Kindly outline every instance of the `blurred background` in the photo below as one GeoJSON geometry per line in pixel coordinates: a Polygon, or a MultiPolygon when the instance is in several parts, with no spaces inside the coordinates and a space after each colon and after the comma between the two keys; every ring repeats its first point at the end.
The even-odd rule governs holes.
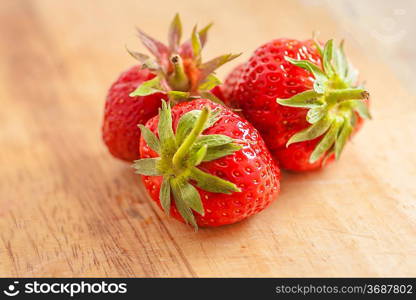
{"type": "Polygon", "coordinates": [[[211,0],[207,1],[117,0],[0,0],[0,276],[338,276],[415,276],[416,264],[415,153],[416,125],[416,1],[346,0],[211,0]],[[286,37],[301,39],[311,38],[313,31],[320,33],[319,39],[346,39],[346,53],[360,72],[370,92],[373,119],[343,152],[343,159],[319,174],[284,174],[281,197],[269,209],[246,222],[215,230],[202,230],[196,235],[180,224],[171,220],[153,206],[144,195],[141,185],[129,166],[112,158],[102,143],[100,129],[105,98],[108,88],[121,72],[136,63],[126,52],[125,46],[135,50],[146,51],[135,36],[135,26],[165,42],[168,26],[175,12],[180,12],[187,37],[195,23],[201,26],[214,21],[203,56],[205,60],[226,52],[244,54],[218,71],[221,79],[236,65],[248,58],[254,49],[273,38],[286,37]]]}

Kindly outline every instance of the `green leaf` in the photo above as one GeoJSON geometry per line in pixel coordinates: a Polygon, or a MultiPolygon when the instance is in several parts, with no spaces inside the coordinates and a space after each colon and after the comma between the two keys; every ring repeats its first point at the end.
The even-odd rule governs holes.
{"type": "Polygon", "coordinates": [[[362,118],[367,119],[371,119],[372,117],[369,111],[368,104],[361,100],[353,100],[354,104],[354,108],[362,118]]]}
{"type": "Polygon", "coordinates": [[[331,64],[332,59],[333,55],[333,41],[331,38],[325,45],[323,55],[323,67],[327,77],[332,77],[333,73],[334,73],[333,68],[331,64]]]}
{"type": "Polygon", "coordinates": [[[202,98],[208,99],[215,103],[222,104],[220,105],[226,106],[222,100],[221,100],[212,93],[213,92],[207,91],[201,91],[199,92],[202,98]]]}
{"type": "Polygon", "coordinates": [[[182,34],[182,25],[179,14],[177,13],[174,18],[170,26],[168,37],[169,45],[170,49],[173,53],[177,52],[179,47],[182,34]]]}
{"type": "Polygon", "coordinates": [[[323,94],[325,90],[325,84],[328,80],[328,79],[325,74],[318,66],[309,61],[305,60],[299,60],[293,59],[285,55],[285,59],[289,62],[296,66],[300,67],[310,72],[314,75],[315,79],[314,84],[314,90],[318,93],[323,94]]]}
{"type": "Polygon", "coordinates": [[[188,182],[184,181],[186,182],[181,182],[178,184],[179,192],[180,196],[183,201],[185,201],[186,205],[195,211],[202,215],[204,215],[204,210],[200,195],[196,188],[188,182]]]}
{"type": "Polygon", "coordinates": [[[132,97],[137,96],[145,96],[160,92],[163,92],[162,86],[161,86],[159,77],[156,77],[152,79],[144,82],[139,86],[138,86],[136,90],[128,95],[132,97]]]}
{"type": "Polygon", "coordinates": [[[202,47],[201,42],[196,26],[193,29],[191,39],[191,43],[193,52],[193,56],[195,60],[196,59],[198,63],[200,62],[201,54],[202,47]]]}
{"type": "Polygon", "coordinates": [[[170,179],[168,176],[164,176],[163,179],[159,195],[161,205],[163,209],[167,215],[170,215],[171,198],[170,179]]]}
{"type": "Polygon", "coordinates": [[[337,137],[336,136],[335,147],[335,159],[339,159],[341,153],[353,130],[353,128],[350,123],[349,119],[345,119],[337,137]]]}
{"type": "Polygon", "coordinates": [[[150,59],[150,57],[148,55],[144,54],[134,51],[131,50],[127,48],[127,45],[125,48],[126,50],[130,55],[141,63],[142,63],[150,59]]]}
{"type": "Polygon", "coordinates": [[[196,230],[198,227],[195,218],[187,202],[184,198],[183,194],[183,190],[180,182],[174,179],[171,179],[170,181],[176,207],[179,213],[183,218],[187,224],[191,224],[196,230]]]}
{"type": "Polygon", "coordinates": [[[331,125],[333,121],[333,119],[328,115],[327,115],[319,121],[307,128],[297,133],[290,138],[286,145],[287,148],[290,144],[291,144],[315,139],[325,133],[331,125]]]}
{"type": "Polygon", "coordinates": [[[208,148],[207,152],[203,160],[205,162],[210,161],[226,156],[230,155],[239,150],[243,147],[242,146],[238,144],[234,143],[224,145],[215,147],[208,148]]]}
{"type": "Polygon", "coordinates": [[[198,32],[200,39],[202,48],[206,43],[207,39],[207,35],[209,30],[212,26],[213,24],[211,23],[207,25],[198,32]]]}
{"type": "Polygon", "coordinates": [[[138,35],[139,38],[145,47],[160,61],[160,59],[168,56],[169,51],[168,47],[159,41],[156,40],[151,37],[139,29],[137,29],[138,35]]]}
{"type": "Polygon", "coordinates": [[[326,133],[322,139],[317,145],[312,153],[310,157],[309,162],[312,163],[316,162],[321,156],[325,154],[326,151],[332,147],[338,135],[339,130],[341,125],[342,125],[342,121],[340,121],[338,117],[332,123],[329,129],[326,133]]]}
{"type": "Polygon", "coordinates": [[[317,122],[323,118],[327,112],[328,108],[327,109],[327,105],[321,105],[323,106],[316,107],[309,110],[306,117],[307,121],[311,124],[313,124],[317,122]]]}
{"type": "Polygon", "coordinates": [[[198,89],[200,91],[209,91],[216,86],[221,84],[221,82],[217,77],[212,74],[210,74],[199,84],[198,89]]]}
{"type": "Polygon", "coordinates": [[[142,124],[140,124],[138,125],[141,130],[141,133],[148,146],[153,150],[159,154],[160,154],[160,143],[158,139],[155,134],[142,124]]]}
{"type": "Polygon", "coordinates": [[[240,192],[241,190],[233,183],[202,171],[196,167],[192,167],[191,170],[191,176],[190,174],[191,179],[195,180],[197,186],[202,189],[206,191],[217,193],[231,194],[233,192],[240,192]]]}
{"type": "MultiPolygon", "coordinates": [[[[178,123],[176,131],[176,139],[177,145],[181,145],[186,136],[190,133],[200,115],[201,111],[199,110],[194,110],[188,112],[181,117],[178,123]]],[[[217,109],[213,111],[212,110],[207,121],[204,126],[204,130],[212,126],[218,121],[220,113],[220,110],[217,109]]]]}
{"type": "Polygon", "coordinates": [[[196,166],[200,164],[204,159],[205,156],[207,152],[208,147],[207,145],[203,145],[196,151],[191,152],[191,154],[188,160],[189,167],[190,166],[196,166]]]}
{"type": "Polygon", "coordinates": [[[162,101],[162,107],[159,113],[159,115],[158,132],[162,150],[165,149],[170,151],[175,145],[175,138],[172,127],[172,122],[171,109],[169,104],[167,104],[163,99],[162,101]]]}
{"type": "Polygon", "coordinates": [[[333,58],[335,72],[344,80],[347,78],[348,62],[345,55],[343,48],[344,41],[341,41],[339,47],[335,47],[334,52],[334,60],[333,58]]]}
{"type": "Polygon", "coordinates": [[[218,68],[224,64],[232,60],[241,55],[241,53],[239,54],[228,54],[222,55],[202,64],[201,69],[201,78],[205,78],[206,77],[218,68]]]}
{"type": "Polygon", "coordinates": [[[163,174],[158,170],[157,165],[160,160],[160,158],[144,158],[146,159],[141,159],[134,161],[133,167],[136,169],[136,174],[138,174],[150,176],[159,176],[163,174]]]}
{"type": "Polygon", "coordinates": [[[322,103],[319,99],[322,95],[313,90],[310,90],[297,94],[290,98],[286,99],[278,99],[276,100],[280,105],[292,107],[311,108],[313,108],[318,107],[322,105],[322,103]]]}
{"type": "Polygon", "coordinates": [[[202,145],[206,145],[208,147],[213,147],[220,146],[231,143],[234,141],[231,137],[225,135],[217,134],[211,134],[209,135],[203,135],[198,137],[194,145],[194,147],[198,148],[202,146],[202,145]]]}
{"type": "Polygon", "coordinates": [[[175,91],[168,91],[167,93],[170,98],[168,99],[172,99],[172,97],[175,101],[179,101],[184,99],[188,99],[191,95],[189,92],[175,91]]]}
{"type": "Polygon", "coordinates": [[[214,109],[216,110],[211,111],[208,119],[204,127],[204,130],[209,128],[213,126],[220,118],[221,116],[220,117],[221,110],[218,108],[214,109]]]}
{"type": "Polygon", "coordinates": [[[318,52],[320,55],[321,57],[323,54],[323,50],[317,38],[317,33],[315,32],[313,32],[313,34],[312,38],[314,42],[315,46],[316,47],[318,52]]]}

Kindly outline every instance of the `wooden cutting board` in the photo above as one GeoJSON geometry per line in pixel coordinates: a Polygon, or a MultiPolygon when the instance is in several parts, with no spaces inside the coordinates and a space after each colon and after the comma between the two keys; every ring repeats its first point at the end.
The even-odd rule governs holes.
{"type": "MultiPolygon", "coordinates": [[[[377,51],[377,41],[345,12],[343,17],[321,1],[136,1],[0,1],[0,276],[187,276],[416,276],[416,133],[416,99],[396,77],[387,62],[377,51]],[[281,195],[268,209],[244,222],[216,229],[203,229],[196,233],[189,228],[165,216],[147,197],[138,177],[134,175],[130,166],[112,158],[101,141],[100,127],[106,90],[119,73],[134,63],[123,48],[125,44],[134,49],[142,49],[134,35],[135,25],[164,40],[169,21],[175,12],[181,12],[188,33],[195,22],[202,25],[215,20],[205,58],[225,52],[245,52],[242,57],[219,73],[222,78],[231,67],[247,58],[258,45],[276,37],[308,38],[314,29],[320,30],[322,39],[347,37],[347,52],[361,70],[372,96],[373,118],[347,147],[342,160],[319,172],[300,174],[283,173],[281,195]]],[[[415,52],[404,59],[415,59],[415,52]]]]}

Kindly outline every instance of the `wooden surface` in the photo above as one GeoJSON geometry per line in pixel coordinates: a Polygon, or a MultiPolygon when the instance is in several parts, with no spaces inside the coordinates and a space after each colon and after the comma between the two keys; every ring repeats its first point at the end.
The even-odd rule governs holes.
{"type": "MultiPolygon", "coordinates": [[[[416,58],[414,51],[403,55],[393,51],[409,44],[410,34],[389,44],[371,33],[371,24],[364,11],[345,0],[329,5],[322,1],[208,1],[151,1],[152,7],[146,1],[5,1],[0,2],[0,265],[1,276],[240,276],[416,276],[416,129],[416,100],[391,59],[381,49],[391,49],[397,63],[416,58]],[[215,21],[205,58],[224,52],[245,52],[241,62],[259,45],[273,38],[284,36],[308,38],[313,30],[319,30],[323,39],[330,37],[347,38],[347,51],[365,79],[372,96],[373,118],[347,147],[342,160],[321,172],[305,174],[283,174],[281,197],[265,211],[243,222],[222,228],[201,230],[197,233],[164,215],[145,195],[141,184],[128,165],[111,158],[101,140],[100,127],[106,89],[119,73],[134,62],[124,51],[124,43],[135,49],[142,49],[134,35],[134,25],[163,40],[170,19],[176,11],[181,13],[188,31],[198,19],[199,25],[215,21]]],[[[406,18],[414,28],[414,11],[408,9],[406,18]]],[[[232,64],[219,73],[222,77],[232,64]]],[[[367,13],[376,13],[376,9],[367,9],[367,13]]]]}

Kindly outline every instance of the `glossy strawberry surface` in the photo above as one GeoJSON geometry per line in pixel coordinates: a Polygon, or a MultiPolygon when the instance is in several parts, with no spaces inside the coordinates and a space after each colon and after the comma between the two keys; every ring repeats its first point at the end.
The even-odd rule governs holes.
{"type": "Polygon", "coordinates": [[[144,96],[132,97],[128,95],[137,88],[137,86],[155,76],[146,69],[142,69],[138,66],[133,66],[122,74],[112,85],[108,92],[106,100],[102,132],[103,139],[112,155],[120,159],[130,162],[139,158],[140,131],[137,125],[144,124],[152,117],[156,115],[161,104],[161,99],[165,98],[164,94],[160,93],[144,96]]]}
{"type": "MultiPolygon", "coordinates": [[[[237,222],[261,211],[277,198],[280,188],[279,180],[280,172],[256,129],[246,121],[226,108],[204,99],[181,103],[172,108],[173,129],[176,128],[179,118],[188,111],[201,109],[208,105],[212,110],[221,109],[219,120],[212,126],[206,129],[202,134],[222,134],[236,139],[243,148],[230,155],[208,162],[204,162],[198,166],[201,170],[234,183],[242,191],[229,194],[223,194],[204,191],[196,187],[201,197],[205,212],[204,216],[194,212],[198,226],[218,226],[237,222]]],[[[153,200],[161,207],[159,196],[162,180],[162,176],[143,176],[143,182],[153,200]]],[[[140,145],[141,158],[149,158],[158,157],[157,153],[150,149],[142,137],[140,145]]],[[[146,127],[156,134],[159,117],[157,116],[147,122],[146,127]]],[[[183,222],[184,220],[178,212],[174,204],[171,205],[171,216],[183,222]]]]}
{"type": "Polygon", "coordinates": [[[229,106],[232,107],[234,106],[232,102],[233,97],[232,94],[235,89],[237,85],[241,75],[243,72],[245,68],[245,64],[240,64],[235,67],[227,76],[225,80],[223,85],[221,87],[224,98],[224,103],[229,106]]]}

